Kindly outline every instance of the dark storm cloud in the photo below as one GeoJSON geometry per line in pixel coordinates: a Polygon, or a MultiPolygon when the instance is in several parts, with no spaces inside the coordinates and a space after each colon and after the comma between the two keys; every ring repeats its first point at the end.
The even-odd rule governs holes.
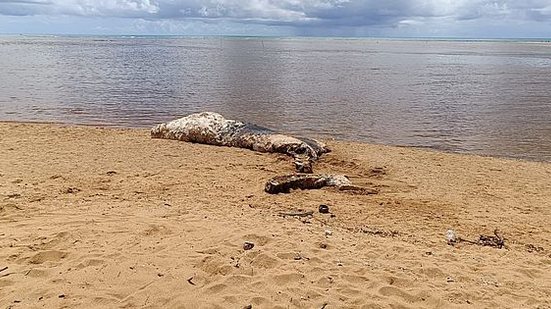
{"type": "Polygon", "coordinates": [[[391,0],[384,1],[374,0],[286,0],[279,1],[271,0],[116,0],[59,0],[55,1],[25,0],[0,0],[0,15],[46,15],[91,16],[126,18],[136,18],[148,20],[199,20],[207,22],[220,21],[228,21],[240,23],[255,23],[269,25],[282,25],[298,27],[329,27],[333,26],[352,27],[378,26],[393,27],[403,24],[423,23],[431,19],[442,19],[448,22],[470,20],[506,19],[548,22],[551,17],[551,0],[527,0],[523,1],[507,0],[391,0]]]}
{"type": "Polygon", "coordinates": [[[4,1],[0,0],[0,14],[6,15],[21,16],[49,13],[50,10],[53,3],[49,1],[31,0],[8,0],[4,1]]]}
{"type": "Polygon", "coordinates": [[[3,1],[0,1],[0,4],[28,4],[47,5],[51,4],[53,3],[49,1],[45,1],[35,0],[36,1],[30,0],[7,0],[3,1]]]}

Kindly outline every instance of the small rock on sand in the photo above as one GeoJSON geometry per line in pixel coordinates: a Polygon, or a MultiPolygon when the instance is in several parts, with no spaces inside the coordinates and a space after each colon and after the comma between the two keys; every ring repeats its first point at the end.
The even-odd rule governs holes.
{"type": "Polygon", "coordinates": [[[319,212],[323,214],[328,214],[329,212],[329,207],[327,205],[321,204],[319,207],[319,212]]]}
{"type": "Polygon", "coordinates": [[[245,243],[244,241],[243,248],[245,250],[250,250],[255,246],[254,243],[246,241],[245,243]]]}

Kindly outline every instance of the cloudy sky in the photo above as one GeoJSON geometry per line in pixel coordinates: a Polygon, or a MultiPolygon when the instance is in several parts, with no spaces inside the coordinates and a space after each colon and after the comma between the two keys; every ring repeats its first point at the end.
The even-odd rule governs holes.
{"type": "Polygon", "coordinates": [[[353,0],[137,0],[0,0],[0,33],[83,34],[169,34],[192,35],[278,35],[347,36],[432,37],[468,37],[489,38],[512,37],[551,37],[551,0],[353,0]]]}

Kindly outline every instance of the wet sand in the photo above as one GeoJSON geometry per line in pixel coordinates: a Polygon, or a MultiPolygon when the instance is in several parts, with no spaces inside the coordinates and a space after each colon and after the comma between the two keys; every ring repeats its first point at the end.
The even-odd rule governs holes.
{"type": "Polygon", "coordinates": [[[378,189],[380,194],[362,195],[329,188],[272,195],[263,192],[265,181],[274,176],[293,172],[292,160],[283,155],[259,153],[248,150],[151,139],[147,130],[68,126],[49,124],[0,123],[0,307],[18,308],[240,308],[250,305],[256,308],[551,308],[551,164],[436,152],[428,150],[333,141],[327,142],[334,152],[323,156],[314,169],[320,173],[345,173],[356,184],[378,189]],[[505,238],[506,249],[463,243],[451,246],[446,243],[446,231],[451,228],[462,238],[473,241],[498,229],[505,238]],[[280,211],[315,210],[313,218],[281,217],[280,211]],[[317,213],[318,205],[328,204],[333,215],[317,213]],[[252,250],[242,250],[245,240],[256,244],[252,250]]]}

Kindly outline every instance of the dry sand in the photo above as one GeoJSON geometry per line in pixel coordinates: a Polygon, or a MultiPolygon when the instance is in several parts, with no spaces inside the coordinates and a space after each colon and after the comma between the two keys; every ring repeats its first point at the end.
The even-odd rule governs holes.
{"type": "Polygon", "coordinates": [[[380,195],[359,195],[327,189],[268,195],[262,191],[266,180],[274,176],[294,172],[289,157],[257,153],[248,150],[151,139],[147,130],[82,127],[45,124],[0,123],[0,270],[0,308],[244,308],[262,308],[551,308],[551,164],[445,153],[416,149],[329,141],[332,151],[315,166],[316,172],[345,173],[357,184],[379,188],[380,195]],[[450,247],[444,235],[452,227],[460,237],[473,240],[498,228],[507,240],[505,249],[461,243],[450,247]],[[334,216],[315,213],[312,219],[277,216],[279,212],[299,209],[316,210],[320,204],[328,204],[334,216]],[[253,250],[243,250],[245,240],[255,243],[253,250]]]}

